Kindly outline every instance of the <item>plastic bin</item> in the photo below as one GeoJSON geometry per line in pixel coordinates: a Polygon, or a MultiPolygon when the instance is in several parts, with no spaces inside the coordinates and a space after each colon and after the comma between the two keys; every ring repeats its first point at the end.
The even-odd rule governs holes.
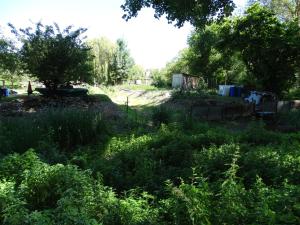
{"type": "Polygon", "coordinates": [[[242,87],[236,87],[236,97],[241,97],[242,93],[242,87]]]}
{"type": "Polygon", "coordinates": [[[236,95],[236,87],[234,86],[232,87],[230,87],[229,92],[229,96],[231,97],[235,97],[236,95]]]}
{"type": "Polygon", "coordinates": [[[5,89],[2,89],[3,96],[7,97],[8,95],[9,97],[10,91],[8,88],[3,88],[5,89]]]}

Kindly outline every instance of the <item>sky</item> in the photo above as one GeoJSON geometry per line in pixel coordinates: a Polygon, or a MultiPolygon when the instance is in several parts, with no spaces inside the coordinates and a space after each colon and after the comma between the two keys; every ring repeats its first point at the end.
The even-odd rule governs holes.
{"type": "MultiPolygon", "coordinates": [[[[115,42],[119,37],[125,39],[128,45],[130,52],[136,63],[142,66],[146,69],[164,67],[166,63],[176,56],[181,49],[187,47],[187,38],[192,30],[192,26],[186,23],[183,27],[179,29],[168,23],[164,17],[158,20],[154,18],[152,9],[142,9],[137,18],[133,18],[127,22],[122,19],[123,12],[120,6],[126,0],[0,0],[0,25],[2,32],[7,33],[7,23],[10,22],[18,28],[22,28],[31,26],[35,23],[40,21],[44,24],[51,24],[55,21],[62,28],[72,24],[76,28],[83,27],[88,29],[86,35],[90,39],[104,36],[115,42]]],[[[234,0],[237,6],[243,6],[246,0],[234,0]]]]}

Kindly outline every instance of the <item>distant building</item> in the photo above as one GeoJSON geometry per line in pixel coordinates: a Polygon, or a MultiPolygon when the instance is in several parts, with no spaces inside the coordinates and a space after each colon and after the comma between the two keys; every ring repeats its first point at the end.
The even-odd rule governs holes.
{"type": "Polygon", "coordinates": [[[172,88],[178,88],[186,90],[190,89],[194,89],[198,87],[199,82],[201,78],[197,76],[187,74],[183,73],[179,74],[173,74],[172,79],[172,88]]]}

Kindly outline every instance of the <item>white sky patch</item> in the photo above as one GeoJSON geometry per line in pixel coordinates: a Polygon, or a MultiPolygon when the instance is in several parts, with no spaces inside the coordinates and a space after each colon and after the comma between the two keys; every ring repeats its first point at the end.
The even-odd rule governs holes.
{"type": "MultiPolygon", "coordinates": [[[[88,28],[88,38],[92,38],[104,36],[114,41],[118,38],[124,38],[127,42],[132,55],[136,63],[141,65],[145,68],[159,68],[164,67],[166,63],[176,56],[179,51],[187,46],[187,38],[193,28],[188,24],[179,29],[168,23],[164,17],[159,20],[154,18],[152,9],[143,9],[139,14],[137,18],[133,18],[127,22],[122,19],[123,12],[119,6],[125,1],[121,0],[0,0],[0,26],[2,30],[8,22],[13,23],[17,28],[22,28],[34,25],[29,21],[36,22],[41,21],[45,24],[51,24],[56,21],[62,29],[69,25],[74,25],[75,28],[82,27],[88,28]]],[[[246,0],[235,0],[237,6],[242,7],[246,0]]]]}

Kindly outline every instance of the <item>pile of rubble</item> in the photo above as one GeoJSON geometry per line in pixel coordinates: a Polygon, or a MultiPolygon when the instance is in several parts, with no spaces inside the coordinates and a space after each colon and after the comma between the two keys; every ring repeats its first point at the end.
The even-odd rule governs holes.
{"type": "Polygon", "coordinates": [[[123,117],[123,113],[116,104],[110,101],[102,101],[99,99],[88,96],[82,97],[64,97],[50,98],[39,96],[29,96],[20,98],[7,102],[0,103],[0,116],[22,116],[30,113],[41,112],[53,109],[60,109],[71,108],[83,110],[93,110],[102,113],[103,117],[107,118],[116,119],[123,117]]]}

